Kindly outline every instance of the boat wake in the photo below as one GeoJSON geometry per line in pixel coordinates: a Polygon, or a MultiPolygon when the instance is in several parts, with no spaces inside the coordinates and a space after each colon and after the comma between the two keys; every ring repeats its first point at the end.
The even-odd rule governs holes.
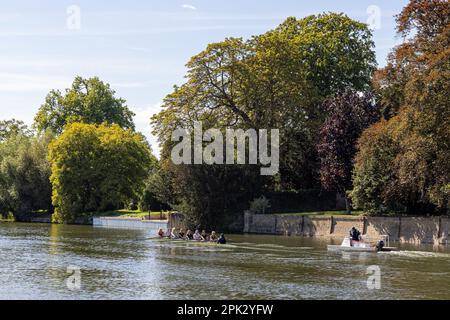
{"type": "Polygon", "coordinates": [[[445,258],[450,259],[450,253],[435,252],[417,251],[394,251],[392,252],[388,252],[389,255],[393,255],[405,257],[416,258],[445,258]]]}

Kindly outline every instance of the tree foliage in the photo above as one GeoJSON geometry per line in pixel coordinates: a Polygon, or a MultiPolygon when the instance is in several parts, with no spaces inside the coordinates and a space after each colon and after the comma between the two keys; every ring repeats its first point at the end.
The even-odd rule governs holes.
{"type": "Polygon", "coordinates": [[[133,117],[134,115],[128,108],[124,99],[115,97],[115,91],[111,89],[109,85],[96,78],[84,79],[80,77],[76,77],[70,89],[66,89],[64,93],[58,90],[51,91],[47,96],[44,103],[40,108],[35,118],[34,127],[40,131],[50,129],[57,134],[61,134],[67,124],[77,122],[81,122],[91,124],[101,124],[105,122],[111,124],[116,124],[125,129],[134,129],[133,117]]]}
{"type": "MultiPolygon", "coordinates": [[[[186,82],[178,87],[165,98],[162,112],[152,118],[154,133],[158,136],[164,154],[169,154],[171,133],[178,127],[193,128],[193,121],[202,121],[205,130],[210,128],[261,129],[279,129],[281,135],[280,156],[280,174],[276,179],[281,189],[293,189],[318,185],[318,159],[316,150],[317,132],[327,116],[319,106],[333,92],[349,87],[359,91],[370,87],[371,77],[376,65],[371,34],[366,25],[352,20],[345,15],[332,13],[312,16],[301,19],[289,18],[275,29],[247,40],[239,38],[228,38],[221,42],[210,44],[204,51],[193,57],[187,64],[188,70],[186,82]]],[[[186,176],[190,184],[199,184],[198,191],[185,189],[193,206],[213,200],[207,198],[213,195],[202,187],[207,180],[212,185],[221,184],[217,177],[234,176],[224,165],[212,168],[176,168],[173,173],[175,181],[179,181],[177,175],[186,176]],[[192,192],[203,192],[208,195],[204,201],[198,201],[203,195],[192,196],[192,192]]],[[[239,188],[246,185],[244,179],[254,175],[251,168],[235,168],[240,171],[236,183],[239,188]]],[[[213,201],[220,204],[215,214],[228,210],[227,203],[236,201],[223,194],[213,201]]],[[[255,177],[251,188],[257,193],[272,182],[255,177]]],[[[246,203],[258,196],[250,192],[243,192],[251,196],[246,203]]],[[[189,210],[199,212],[199,208],[189,210]]]]}
{"type": "Polygon", "coordinates": [[[10,120],[0,120],[0,143],[6,140],[12,136],[15,135],[21,134],[26,135],[30,135],[31,133],[27,126],[25,125],[23,121],[12,119],[10,120]]]}
{"type": "Polygon", "coordinates": [[[33,211],[40,210],[52,211],[51,200],[51,188],[49,179],[50,175],[50,165],[47,159],[47,149],[50,142],[53,138],[52,134],[48,133],[44,133],[36,137],[32,137],[19,132],[10,133],[8,138],[0,143],[0,213],[4,215],[11,213],[16,216],[20,215],[29,214],[33,211]]]}
{"type": "Polygon", "coordinates": [[[96,125],[77,123],[73,123],[66,128],[62,135],[49,146],[49,156],[52,170],[51,179],[53,192],[52,197],[53,203],[56,209],[54,216],[55,222],[71,222],[83,213],[102,211],[107,209],[121,207],[131,199],[138,199],[144,187],[144,182],[148,175],[152,162],[151,151],[143,136],[121,128],[117,125],[96,125]]]}
{"type": "Polygon", "coordinates": [[[395,117],[389,122],[383,120],[364,131],[359,141],[358,152],[355,159],[355,165],[353,173],[353,189],[350,194],[353,201],[353,205],[358,208],[362,208],[366,211],[373,214],[380,213],[385,213],[391,211],[404,211],[406,203],[404,199],[397,197],[396,190],[397,178],[396,159],[400,149],[399,143],[395,131],[399,118],[395,117]]]}
{"type": "MultiPolygon", "coordinates": [[[[450,179],[450,168],[448,159],[450,158],[450,107],[448,97],[450,78],[450,26],[449,22],[450,5],[449,1],[431,0],[412,0],[398,17],[398,32],[405,37],[405,43],[396,48],[391,55],[390,64],[379,72],[375,80],[376,87],[382,98],[382,103],[392,119],[386,124],[389,128],[395,124],[397,133],[390,138],[392,148],[398,152],[390,169],[394,170],[388,184],[398,186],[395,193],[399,203],[403,203],[405,212],[418,214],[444,212],[450,207],[450,198],[448,186],[450,179]]],[[[362,164],[375,159],[358,157],[355,173],[355,185],[354,200],[364,207],[364,197],[359,198],[364,187],[361,181],[374,180],[369,171],[365,171],[362,164]]],[[[390,201],[385,192],[380,191],[376,197],[386,206],[390,201]]],[[[370,147],[371,141],[363,139],[360,144],[361,152],[370,147]]],[[[378,157],[374,153],[371,157],[378,157]]]]}
{"type": "MultiPolygon", "coordinates": [[[[356,143],[363,130],[379,120],[379,109],[377,105],[375,96],[369,92],[362,94],[352,90],[347,90],[326,102],[324,107],[328,112],[329,116],[322,127],[320,133],[320,141],[318,145],[318,151],[321,162],[320,174],[322,185],[327,191],[337,191],[346,198],[346,192],[352,188],[352,181],[353,159],[356,153],[356,143]]],[[[347,210],[351,209],[347,201],[347,210]]]]}
{"type": "Polygon", "coordinates": [[[419,76],[430,67],[434,59],[444,60],[448,52],[450,33],[449,22],[450,24],[450,6],[447,0],[411,0],[397,17],[397,32],[406,40],[389,54],[387,66],[377,71],[374,77],[374,86],[381,97],[381,103],[384,110],[384,114],[387,119],[397,114],[402,106],[409,103],[406,99],[405,94],[413,98],[414,92],[408,92],[412,87],[408,88],[411,80],[419,76]]]}
{"type": "Polygon", "coordinates": [[[140,210],[145,211],[151,211],[170,210],[175,201],[173,193],[173,189],[171,185],[170,177],[169,176],[170,172],[162,169],[160,163],[154,158],[153,164],[148,177],[145,182],[145,187],[140,197],[138,205],[140,210]]]}

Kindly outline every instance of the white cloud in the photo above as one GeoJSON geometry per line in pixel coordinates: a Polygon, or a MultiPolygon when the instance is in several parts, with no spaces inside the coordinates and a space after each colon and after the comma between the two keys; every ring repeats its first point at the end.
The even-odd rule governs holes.
{"type": "Polygon", "coordinates": [[[182,7],[186,9],[194,10],[198,10],[197,9],[195,6],[188,4],[183,4],[182,7]]]}
{"type": "Polygon", "coordinates": [[[159,103],[145,107],[130,108],[135,114],[134,121],[136,125],[136,130],[142,133],[146,136],[152,147],[154,153],[158,158],[160,153],[158,145],[157,138],[151,134],[150,118],[161,111],[162,103],[159,103]]]}
{"type": "Polygon", "coordinates": [[[26,74],[16,73],[0,73],[0,92],[38,92],[42,91],[47,92],[52,89],[61,89],[69,86],[73,79],[51,76],[42,76],[26,74]]]}

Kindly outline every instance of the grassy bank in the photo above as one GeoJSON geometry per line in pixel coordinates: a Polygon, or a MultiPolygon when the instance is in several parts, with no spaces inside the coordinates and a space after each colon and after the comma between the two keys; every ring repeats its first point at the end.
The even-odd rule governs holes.
{"type": "Polygon", "coordinates": [[[355,210],[350,213],[352,214],[348,214],[347,211],[320,211],[308,212],[288,213],[276,213],[276,215],[285,215],[304,216],[323,216],[327,217],[331,216],[348,217],[353,217],[362,216],[364,215],[364,211],[355,210]]]}
{"type": "MultiPolygon", "coordinates": [[[[130,218],[145,218],[150,216],[154,219],[160,217],[161,213],[159,212],[151,212],[151,213],[138,210],[128,210],[124,209],[122,210],[117,210],[98,213],[94,213],[93,217],[109,217],[130,218]]],[[[168,212],[163,212],[164,216],[167,216],[168,212]]]]}

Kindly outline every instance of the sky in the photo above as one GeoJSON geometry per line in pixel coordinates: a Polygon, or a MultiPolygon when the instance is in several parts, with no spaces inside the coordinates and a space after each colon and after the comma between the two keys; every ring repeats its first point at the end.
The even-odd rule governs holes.
{"type": "Polygon", "coordinates": [[[32,1],[16,0],[12,1],[0,0],[0,119],[19,119],[31,125],[35,114],[50,90],[69,88],[76,75],[87,78],[95,76],[110,84],[118,97],[126,98],[129,108],[137,114],[134,119],[138,130],[148,137],[155,153],[159,153],[156,139],[152,136],[149,118],[160,110],[163,98],[171,92],[174,85],[182,83],[186,72],[185,65],[190,57],[204,50],[209,43],[222,41],[225,37],[239,37],[248,38],[274,28],[290,16],[300,17],[325,12],[342,12],[354,19],[369,24],[373,30],[379,67],[385,65],[388,52],[402,40],[396,36],[394,15],[399,13],[406,4],[407,0],[342,0],[338,1],[310,0],[157,0],[90,0],[82,1],[48,0],[32,1]]]}

